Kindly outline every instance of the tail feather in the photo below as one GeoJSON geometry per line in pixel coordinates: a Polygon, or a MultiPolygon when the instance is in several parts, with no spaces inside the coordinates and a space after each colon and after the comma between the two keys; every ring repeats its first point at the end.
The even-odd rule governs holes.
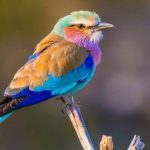
{"type": "Polygon", "coordinates": [[[8,97],[4,97],[0,102],[0,106],[2,106],[2,105],[7,103],[13,99],[14,98],[8,97]]]}
{"type": "Polygon", "coordinates": [[[15,102],[16,105],[16,100],[13,100],[13,99],[9,97],[5,97],[4,99],[0,101],[0,124],[5,120],[13,113],[13,108],[15,102]]]}
{"type": "Polygon", "coordinates": [[[0,118],[0,124],[10,116],[13,112],[12,112],[10,113],[9,113],[1,117],[0,118]]]}

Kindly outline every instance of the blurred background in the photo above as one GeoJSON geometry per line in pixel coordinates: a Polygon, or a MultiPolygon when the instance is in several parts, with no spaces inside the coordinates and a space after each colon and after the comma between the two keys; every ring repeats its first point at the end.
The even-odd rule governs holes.
{"type": "MultiPolygon", "coordinates": [[[[80,10],[87,10],[96,11],[101,17],[103,21],[109,22],[114,24],[116,28],[104,32],[104,38],[100,44],[103,54],[102,63],[98,67],[95,75],[91,82],[83,90],[76,94],[77,101],[80,101],[81,109],[92,139],[97,150],[102,133],[113,136],[115,150],[119,150],[126,149],[135,133],[141,136],[146,145],[145,150],[150,150],[150,47],[150,1],[148,0],[99,0],[65,0],[61,1],[57,0],[53,1],[47,0],[15,0],[11,1],[5,0],[0,0],[0,68],[1,72],[0,77],[0,98],[2,98],[3,92],[17,70],[25,63],[29,56],[33,51],[36,44],[45,36],[49,33],[59,18],[73,11],[80,10]]],[[[47,102],[25,109],[21,109],[0,125],[0,149],[5,150],[80,150],[82,149],[74,130],[67,116],[61,113],[62,107],[59,101],[47,101],[47,102]]]]}

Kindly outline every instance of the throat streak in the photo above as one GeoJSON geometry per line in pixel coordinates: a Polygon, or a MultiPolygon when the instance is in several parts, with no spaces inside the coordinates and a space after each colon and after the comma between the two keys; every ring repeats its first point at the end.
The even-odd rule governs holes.
{"type": "Polygon", "coordinates": [[[94,62],[97,66],[100,63],[101,59],[101,51],[98,45],[98,42],[91,40],[90,39],[88,35],[86,34],[81,33],[83,32],[76,30],[78,29],[73,29],[70,27],[66,27],[64,30],[65,38],[66,40],[76,44],[87,49],[91,54],[94,60],[94,62]]]}

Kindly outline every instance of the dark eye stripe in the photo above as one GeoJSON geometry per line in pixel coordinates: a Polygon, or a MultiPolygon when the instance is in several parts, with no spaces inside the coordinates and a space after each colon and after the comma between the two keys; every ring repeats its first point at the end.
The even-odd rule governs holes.
{"type": "Polygon", "coordinates": [[[77,25],[73,24],[71,25],[69,26],[72,27],[76,26],[77,25]]]}
{"type": "Polygon", "coordinates": [[[74,27],[75,26],[81,29],[87,27],[83,24],[74,24],[70,25],[70,27],[74,27]]]}
{"type": "MultiPolygon", "coordinates": [[[[73,24],[69,26],[71,27],[75,27],[75,26],[81,29],[87,27],[85,26],[87,25],[81,24],[73,24]]],[[[94,28],[98,26],[99,26],[100,22],[99,22],[95,25],[91,26],[87,26],[88,28],[94,28]]]]}
{"type": "Polygon", "coordinates": [[[84,24],[83,24],[78,24],[77,27],[81,29],[86,27],[85,26],[84,24]]]}
{"type": "Polygon", "coordinates": [[[96,25],[90,26],[88,27],[90,28],[94,28],[98,26],[99,26],[100,22],[99,21],[96,25]]]}

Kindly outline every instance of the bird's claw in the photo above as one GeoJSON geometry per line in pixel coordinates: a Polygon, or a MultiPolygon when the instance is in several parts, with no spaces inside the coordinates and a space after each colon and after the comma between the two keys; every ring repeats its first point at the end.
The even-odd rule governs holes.
{"type": "Polygon", "coordinates": [[[62,108],[63,106],[62,111],[62,113],[65,113],[66,108],[68,108],[72,107],[72,106],[74,103],[74,97],[72,95],[71,99],[65,96],[66,97],[61,97],[61,101],[63,102],[62,108]]]}
{"type": "Polygon", "coordinates": [[[73,105],[71,104],[66,104],[61,107],[63,107],[62,110],[63,115],[64,114],[67,107],[68,108],[69,108],[73,105]]]}

